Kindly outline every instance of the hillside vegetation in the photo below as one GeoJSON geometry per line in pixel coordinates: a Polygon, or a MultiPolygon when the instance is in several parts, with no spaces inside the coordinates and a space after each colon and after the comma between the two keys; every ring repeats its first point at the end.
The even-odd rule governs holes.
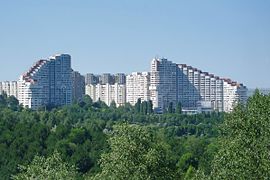
{"type": "Polygon", "coordinates": [[[113,104],[109,107],[102,102],[93,102],[89,96],[85,96],[83,100],[68,106],[48,110],[46,108],[35,111],[28,109],[22,108],[14,97],[0,96],[0,173],[1,179],[118,179],[222,179],[267,179],[270,175],[269,171],[270,161],[269,155],[270,121],[270,97],[256,92],[254,96],[250,98],[246,106],[239,105],[231,114],[218,113],[191,115],[183,115],[180,110],[169,110],[164,115],[154,114],[151,109],[151,102],[138,102],[134,107],[128,104],[118,108],[113,104]]]}

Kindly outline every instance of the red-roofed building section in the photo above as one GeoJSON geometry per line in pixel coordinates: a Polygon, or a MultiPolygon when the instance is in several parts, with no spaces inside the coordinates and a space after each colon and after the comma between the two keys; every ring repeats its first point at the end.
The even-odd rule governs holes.
{"type": "Polygon", "coordinates": [[[37,81],[33,79],[32,80],[32,76],[47,62],[47,60],[40,60],[36,62],[27,72],[23,74],[23,79],[27,82],[34,83],[37,81]]]}

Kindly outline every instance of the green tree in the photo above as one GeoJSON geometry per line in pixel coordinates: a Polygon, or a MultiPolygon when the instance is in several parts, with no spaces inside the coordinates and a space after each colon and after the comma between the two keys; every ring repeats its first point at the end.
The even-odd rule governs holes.
{"type": "Polygon", "coordinates": [[[3,94],[1,95],[0,96],[0,105],[6,106],[7,102],[7,94],[4,92],[0,92],[3,94]]]}
{"type": "Polygon", "coordinates": [[[221,140],[221,147],[214,161],[213,167],[211,175],[212,179],[258,179],[268,179],[270,176],[270,145],[269,141],[270,135],[270,96],[262,95],[257,91],[254,96],[249,99],[246,106],[238,106],[231,114],[226,117],[225,123],[223,129],[223,137],[221,140]]]}
{"type": "Polygon", "coordinates": [[[179,171],[180,175],[180,176],[185,177],[185,175],[191,166],[194,170],[194,166],[199,166],[197,165],[198,163],[195,157],[190,153],[185,153],[180,159],[177,165],[178,168],[180,172],[179,171]]]}
{"type": "Polygon", "coordinates": [[[182,106],[181,102],[178,102],[176,108],[176,113],[178,114],[182,114],[182,106]]]}
{"type": "Polygon", "coordinates": [[[174,111],[173,106],[173,102],[170,102],[168,108],[168,113],[173,113],[174,111]]]}
{"type": "Polygon", "coordinates": [[[14,110],[14,111],[18,109],[19,105],[19,101],[13,96],[9,96],[11,97],[8,97],[6,101],[7,101],[7,106],[13,110],[14,110]]]}
{"type": "Polygon", "coordinates": [[[69,136],[69,141],[76,144],[83,144],[86,140],[87,139],[91,140],[91,137],[88,131],[84,128],[73,128],[70,133],[69,136]]]}
{"type": "Polygon", "coordinates": [[[194,178],[195,174],[195,172],[196,172],[194,167],[190,166],[189,167],[186,173],[185,174],[184,180],[190,180],[194,178]]]}
{"type": "Polygon", "coordinates": [[[148,108],[147,106],[147,108],[148,114],[152,114],[153,112],[153,103],[150,99],[147,103],[148,108]]]}
{"type": "Polygon", "coordinates": [[[112,136],[109,139],[109,143],[111,151],[102,155],[100,160],[101,172],[96,175],[93,179],[115,179],[119,180],[134,179],[138,180],[143,179],[155,180],[162,179],[173,179],[173,175],[171,167],[167,155],[167,150],[164,145],[158,142],[148,128],[136,125],[132,125],[122,124],[124,125],[115,126],[112,136]]]}
{"type": "Polygon", "coordinates": [[[116,109],[117,107],[116,102],[114,100],[110,103],[110,107],[113,109],[116,109]]]}
{"type": "Polygon", "coordinates": [[[147,101],[143,101],[141,104],[141,109],[140,107],[141,114],[146,115],[148,111],[147,108],[148,108],[147,101]]]}
{"type": "Polygon", "coordinates": [[[88,105],[92,105],[93,104],[93,100],[92,99],[89,95],[85,95],[83,98],[83,102],[84,102],[88,105]]]}
{"type": "Polygon", "coordinates": [[[141,98],[139,98],[136,103],[135,106],[135,111],[136,113],[140,113],[141,111],[141,98]]]}
{"type": "Polygon", "coordinates": [[[36,179],[45,180],[52,180],[56,179],[65,180],[69,180],[76,179],[77,175],[75,167],[69,165],[62,160],[59,153],[55,152],[50,157],[46,158],[42,156],[36,156],[30,164],[26,166],[19,166],[19,168],[21,172],[18,174],[13,176],[12,178],[16,180],[32,180],[36,179]]]}

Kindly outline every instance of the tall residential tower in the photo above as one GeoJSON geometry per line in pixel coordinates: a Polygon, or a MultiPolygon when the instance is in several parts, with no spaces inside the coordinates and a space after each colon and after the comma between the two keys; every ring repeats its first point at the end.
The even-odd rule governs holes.
{"type": "Polygon", "coordinates": [[[83,100],[82,99],[85,94],[85,77],[81,75],[78,71],[72,71],[72,99],[73,103],[75,101],[83,100]]]}
{"type": "Polygon", "coordinates": [[[234,82],[229,79],[224,79],[209,73],[200,70],[184,64],[176,64],[163,58],[164,59],[154,59],[151,63],[151,67],[150,92],[150,96],[153,103],[154,108],[158,111],[162,112],[168,108],[170,103],[175,107],[177,103],[181,103],[183,108],[188,111],[196,111],[200,108],[203,109],[203,108],[221,112],[223,111],[228,112],[232,111],[233,108],[236,103],[245,103],[247,100],[247,88],[242,84],[234,82]]]}
{"type": "Polygon", "coordinates": [[[174,106],[176,105],[178,101],[177,96],[178,92],[177,79],[177,65],[174,63],[163,58],[161,59],[156,59],[152,60],[151,64],[150,83],[150,99],[151,99],[153,103],[153,107],[161,111],[169,106],[170,102],[174,104],[174,106]]]}
{"type": "Polygon", "coordinates": [[[26,73],[21,76],[18,82],[18,90],[19,88],[18,96],[19,102],[25,106],[33,109],[37,109],[44,106],[59,106],[64,105],[71,104],[72,100],[72,79],[71,72],[72,74],[71,63],[71,56],[67,54],[59,54],[51,57],[47,59],[40,60],[33,65],[26,73]]]}
{"type": "Polygon", "coordinates": [[[126,98],[127,102],[131,104],[131,105],[135,105],[138,99],[139,99],[140,97],[141,101],[146,101],[150,100],[150,93],[149,89],[150,83],[150,73],[148,72],[141,72],[143,73],[137,72],[133,72],[132,74],[127,76],[126,79],[126,98]]]}

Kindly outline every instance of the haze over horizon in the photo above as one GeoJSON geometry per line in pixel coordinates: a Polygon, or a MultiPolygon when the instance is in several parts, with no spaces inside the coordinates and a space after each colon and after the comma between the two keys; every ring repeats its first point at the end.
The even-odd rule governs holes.
{"type": "Polygon", "coordinates": [[[169,1],[161,0],[151,0],[147,1],[139,0],[133,2],[126,0],[113,1],[99,0],[88,1],[56,0],[41,1],[27,0],[0,1],[0,43],[0,81],[9,80],[17,80],[20,74],[28,70],[35,61],[46,58],[57,53],[69,53],[72,57],[72,65],[73,69],[83,74],[88,72],[98,74],[108,72],[114,73],[119,72],[130,73],[136,71],[150,71],[150,62],[155,56],[164,57],[176,63],[187,64],[202,70],[207,71],[221,77],[226,77],[244,84],[249,88],[270,88],[269,76],[270,58],[270,1],[233,0],[223,1],[206,0],[202,2],[198,0],[184,1],[173,0],[169,1]]]}

